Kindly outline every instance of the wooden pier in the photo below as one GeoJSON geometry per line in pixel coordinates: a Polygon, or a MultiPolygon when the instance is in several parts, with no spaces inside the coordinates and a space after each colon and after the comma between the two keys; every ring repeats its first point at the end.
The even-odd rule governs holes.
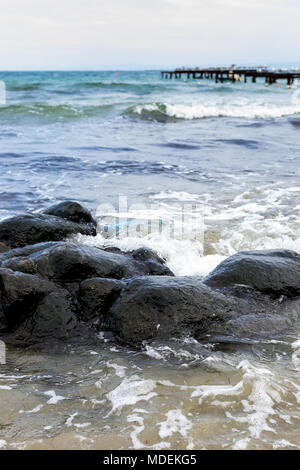
{"type": "Polygon", "coordinates": [[[218,83],[223,83],[226,81],[237,82],[244,81],[245,83],[249,80],[256,84],[257,79],[261,78],[265,79],[265,83],[270,85],[277,83],[278,80],[287,80],[287,85],[290,86],[294,83],[295,79],[300,79],[300,71],[289,71],[283,70],[271,71],[267,69],[259,68],[240,68],[234,67],[228,68],[216,67],[214,68],[176,69],[172,71],[162,71],[161,74],[163,79],[180,79],[183,77],[187,79],[195,79],[199,80],[204,79],[214,79],[218,83]]]}

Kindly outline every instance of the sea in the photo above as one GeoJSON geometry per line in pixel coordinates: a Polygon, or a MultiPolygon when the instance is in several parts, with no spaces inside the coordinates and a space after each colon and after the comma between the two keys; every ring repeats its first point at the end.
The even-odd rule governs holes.
{"type": "MultiPolygon", "coordinates": [[[[223,260],[239,251],[284,248],[300,252],[300,87],[296,81],[289,89],[284,80],[267,87],[261,78],[256,82],[216,83],[212,80],[163,79],[159,70],[149,71],[0,72],[2,86],[0,110],[0,220],[22,213],[37,213],[57,202],[75,200],[92,210],[99,222],[97,237],[74,237],[77,241],[98,246],[116,246],[126,251],[145,246],[157,252],[176,275],[203,278],[223,260]]],[[[101,331],[93,344],[69,345],[64,352],[44,352],[7,348],[7,365],[0,365],[0,449],[300,449],[300,326],[299,322],[292,333],[255,341],[245,338],[244,343],[200,343],[191,337],[145,344],[138,350],[118,345],[109,334],[101,331]]]]}

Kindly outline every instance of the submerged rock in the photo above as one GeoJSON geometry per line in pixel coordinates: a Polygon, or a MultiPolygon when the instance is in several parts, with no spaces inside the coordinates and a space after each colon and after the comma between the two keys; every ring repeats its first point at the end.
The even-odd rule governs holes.
{"type": "Polygon", "coordinates": [[[54,207],[50,209],[43,214],[24,215],[17,216],[0,222],[0,251],[7,251],[8,249],[22,247],[48,241],[58,241],[63,240],[72,235],[79,234],[96,236],[96,223],[89,212],[77,203],[67,202],[54,207]]]}
{"type": "Polygon", "coordinates": [[[282,295],[293,296],[300,294],[300,255],[294,251],[284,250],[267,250],[263,251],[249,251],[241,252],[225,260],[211,273],[205,278],[204,283],[211,287],[219,289],[231,287],[238,284],[249,286],[261,292],[278,296],[282,295]]]}

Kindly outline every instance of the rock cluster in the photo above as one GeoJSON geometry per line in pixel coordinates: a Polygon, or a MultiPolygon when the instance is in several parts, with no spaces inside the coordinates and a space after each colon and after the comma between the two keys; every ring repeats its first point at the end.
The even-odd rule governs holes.
{"type": "Polygon", "coordinates": [[[291,251],[281,250],[242,252],[227,259],[203,280],[186,277],[175,277],[159,256],[146,248],[123,254],[120,250],[100,248],[70,241],[69,237],[78,233],[90,235],[96,235],[96,223],[90,212],[77,203],[68,201],[52,207],[41,214],[19,216],[0,222],[0,337],[9,343],[24,346],[43,344],[48,341],[62,341],[103,330],[111,331],[117,341],[137,347],[144,341],[189,335],[199,339],[209,336],[241,338],[266,337],[293,330],[300,314],[300,255],[291,251]]]}

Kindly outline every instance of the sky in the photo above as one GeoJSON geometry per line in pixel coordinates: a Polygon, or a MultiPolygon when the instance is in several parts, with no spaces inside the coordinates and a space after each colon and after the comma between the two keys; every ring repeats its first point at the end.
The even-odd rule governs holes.
{"type": "Polygon", "coordinates": [[[165,68],[176,66],[222,64],[262,64],[299,62],[300,25],[300,0],[1,0],[0,13],[0,70],[77,70],[165,68]]]}

